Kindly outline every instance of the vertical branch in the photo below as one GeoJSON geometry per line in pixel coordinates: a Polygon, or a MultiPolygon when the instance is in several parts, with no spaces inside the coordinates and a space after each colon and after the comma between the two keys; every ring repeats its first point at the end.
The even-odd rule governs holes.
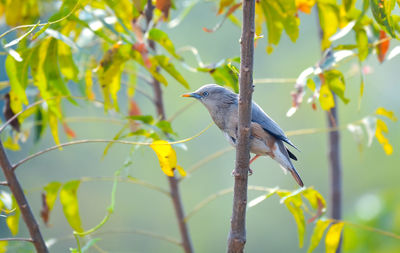
{"type": "MultiPolygon", "coordinates": [[[[326,112],[326,115],[328,127],[336,130],[328,132],[328,154],[330,174],[330,214],[331,218],[337,220],[341,220],[342,216],[342,166],[341,157],[340,140],[340,136],[339,129],[336,129],[338,125],[338,106],[336,96],[334,93],[333,95],[335,103],[335,107],[326,112]]],[[[319,14],[317,10],[317,20],[318,34],[320,42],[322,41],[323,37],[323,32],[319,20],[319,14]]],[[[341,252],[341,242],[340,242],[336,252],[339,253],[341,252]]]]}
{"type": "Polygon", "coordinates": [[[239,105],[238,143],[236,149],[235,179],[234,188],[233,210],[231,220],[231,228],[228,239],[228,247],[227,252],[232,253],[243,252],[246,241],[246,221],[247,191],[250,151],[249,139],[250,133],[251,109],[252,103],[253,81],[253,66],[254,44],[254,31],[255,0],[243,0],[243,18],[242,33],[240,42],[241,46],[241,58],[239,84],[239,105]]]}
{"type": "Polygon", "coordinates": [[[23,190],[15,174],[8,158],[5,152],[2,142],[0,140],[0,164],[1,166],[8,185],[20,209],[22,216],[27,227],[29,231],[32,241],[37,252],[42,253],[47,253],[48,251],[34,216],[24,194],[23,190]]]}
{"type": "MultiPolygon", "coordinates": [[[[193,253],[193,248],[188,228],[185,219],[185,215],[179,189],[179,180],[174,176],[172,177],[168,177],[169,185],[170,187],[171,197],[176,215],[182,242],[181,243],[185,253],[193,253]]],[[[152,83],[154,95],[154,101],[157,112],[157,114],[162,120],[166,120],[166,115],[164,107],[162,89],[159,81],[152,77],[152,83]]],[[[153,17],[153,11],[154,7],[151,0],[148,0],[146,9],[145,14],[148,26],[153,17]]],[[[154,42],[154,41],[149,41],[149,45],[155,52],[156,48],[154,42]]],[[[159,71],[158,67],[156,71],[159,71]]]]}

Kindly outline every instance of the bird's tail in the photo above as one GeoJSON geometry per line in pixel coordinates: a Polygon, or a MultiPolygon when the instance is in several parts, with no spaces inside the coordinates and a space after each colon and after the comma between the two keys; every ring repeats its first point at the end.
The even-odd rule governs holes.
{"type": "Polygon", "coordinates": [[[282,142],[278,142],[279,152],[275,152],[275,156],[274,159],[278,161],[283,169],[289,171],[298,184],[302,187],[304,186],[304,184],[302,180],[291,161],[290,162],[290,158],[286,148],[285,147],[282,142]]]}
{"type": "Polygon", "coordinates": [[[300,186],[303,187],[304,185],[304,184],[301,178],[294,167],[293,168],[289,170],[293,177],[300,186]]]}

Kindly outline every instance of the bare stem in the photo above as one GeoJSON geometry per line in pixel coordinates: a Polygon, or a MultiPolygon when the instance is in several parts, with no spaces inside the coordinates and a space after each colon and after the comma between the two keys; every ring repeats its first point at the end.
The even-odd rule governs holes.
{"type": "Polygon", "coordinates": [[[10,162],[5,152],[2,142],[0,140],[0,164],[3,170],[4,175],[10,189],[20,209],[23,218],[30,234],[32,242],[37,252],[42,253],[48,252],[47,248],[44,241],[35,218],[28,203],[22,188],[14,172],[10,162]]]}
{"type": "Polygon", "coordinates": [[[0,241],[22,241],[29,242],[33,243],[33,240],[30,238],[0,238],[0,241]]]}
{"type": "Polygon", "coordinates": [[[228,245],[227,252],[232,253],[243,252],[246,241],[246,220],[247,192],[250,151],[250,146],[249,142],[253,85],[253,67],[254,45],[254,32],[255,0],[243,0],[243,16],[242,35],[240,40],[241,48],[241,57],[239,83],[239,96],[238,115],[239,119],[238,130],[238,143],[236,149],[236,165],[234,174],[235,176],[233,206],[231,221],[231,227],[228,239],[228,245]]]}

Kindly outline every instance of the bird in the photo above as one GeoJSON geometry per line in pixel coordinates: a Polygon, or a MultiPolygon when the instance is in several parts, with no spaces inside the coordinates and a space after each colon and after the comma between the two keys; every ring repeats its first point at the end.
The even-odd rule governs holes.
{"type": "MultiPolygon", "coordinates": [[[[298,150],[298,149],[288,138],[276,122],[268,116],[258,104],[252,101],[252,111],[250,127],[250,152],[256,155],[250,160],[250,164],[260,156],[268,156],[277,161],[285,172],[289,171],[297,183],[302,187],[305,185],[290,159],[297,160],[297,157],[284,145],[286,144],[298,150]]],[[[223,133],[231,145],[236,147],[238,134],[238,95],[230,90],[217,84],[206,84],[195,91],[191,93],[182,94],[182,97],[189,97],[197,99],[205,106],[214,122],[223,133]]],[[[249,172],[252,173],[251,169],[249,172]]]]}

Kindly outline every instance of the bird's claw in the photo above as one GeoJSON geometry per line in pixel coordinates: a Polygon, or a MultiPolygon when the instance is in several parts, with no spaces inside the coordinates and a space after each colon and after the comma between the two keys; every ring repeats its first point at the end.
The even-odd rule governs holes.
{"type": "Polygon", "coordinates": [[[250,168],[249,167],[248,174],[249,176],[253,175],[253,170],[250,168]]]}

